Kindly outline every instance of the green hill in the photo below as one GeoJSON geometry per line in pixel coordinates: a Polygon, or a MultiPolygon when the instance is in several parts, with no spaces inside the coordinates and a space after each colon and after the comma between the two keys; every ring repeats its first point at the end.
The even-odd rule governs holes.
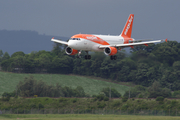
{"type": "Polygon", "coordinates": [[[109,87],[114,88],[123,95],[130,87],[128,86],[118,84],[110,82],[103,81],[89,78],[87,77],[72,75],[53,74],[24,74],[12,73],[0,72],[0,97],[3,93],[4,92],[11,92],[16,89],[16,85],[20,82],[18,81],[23,81],[25,77],[34,76],[35,79],[37,80],[41,80],[49,84],[56,85],[54,84],[58,83],[63,86],[67,86],[70,87],[75,88],[78,86],[82,86],[87,94],[92,95],[98,94],[102,89],[102,88],[109,87]]]}

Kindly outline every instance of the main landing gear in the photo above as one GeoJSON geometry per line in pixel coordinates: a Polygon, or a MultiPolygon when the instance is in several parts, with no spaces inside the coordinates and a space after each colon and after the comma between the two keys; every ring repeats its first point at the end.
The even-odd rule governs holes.
{"type": "Polygon", "coordinates": [[[85,59],[91,59],[91,55],[85,55],[85,59]]]}
{"type": "Polygon", "coordinates": [[[87,56],[86,54],[85,57],[86,61],[87,59],[91,59],[91,55],[88,54],[88,51],[86,51],[87,56]]]}
{"type": "Polygon", "coordinates": [[[115,54],[114,56],[110,56],[111,61],[112,60],[116,60],[117,58],[117,56],[115,54]]]}

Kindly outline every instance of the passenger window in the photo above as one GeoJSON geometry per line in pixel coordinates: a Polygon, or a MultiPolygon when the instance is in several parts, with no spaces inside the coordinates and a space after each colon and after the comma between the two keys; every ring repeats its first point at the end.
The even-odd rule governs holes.
{"type": "Polygon", "coordinates": [[[70,38],[70,40],[80,40],[80,38],[70,38]]]}

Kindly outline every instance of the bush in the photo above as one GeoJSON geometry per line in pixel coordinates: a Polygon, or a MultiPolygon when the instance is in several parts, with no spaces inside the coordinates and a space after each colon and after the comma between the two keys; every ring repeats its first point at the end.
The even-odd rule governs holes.
{"type": "Polygon", "coordinates": [[[116,101],[114,102],[113,102],[112,106],[115,107],[121,106],[119,105],[121,104],[120,101],[116,101]]]}
{"type": "Polygon", "coordinates": [[[93,98],[97,97],[95,96],[97,95],[92,95],[93,98]]]}
{"type": "Polygon", "coordinates": [[[16,96],[15,94],[14,98],[18,98],[17,94],[16,96]]]}
{"type": "MultiPolygon", "coordinates": [[[[63,87],[57,83],[56,85],[49,85],[41,80],[39,81],[33,78],[35,77],[31,76],[29,78],[25,78],[24,81],[20,81],[18,85],[17,86],[17,91],[19,95],[19,96],[24,97],[55,97],[85,97],[90,95],[86,95],[83,88],[81,86],[77,86],[77,88],[73,89],[70,87],[65,86],[63,87]]],[[[6,95],[7,95],[7,93],[3,94],[6,95]]],[[[15,92],[12,93],[15,94],[15,92]]]]}
{"type": "Polygon", "coordinates": [[[117,90],[113,88],[110,90],[110,88],[108,86],[107,88],[103,88],[101,92],[103,92],[107,98],[108,96],[109,98],[109,92],[111,91],[111,97],[113,98],[117,98],[121,97],[121,95],[117,90]]]}
{"type": "Polygon", "coordinates": [[[141,94],[137,97],[139,98],[143,98],[143,95],[141,94]]]}
{"type": "Polygon", "coordinates": [[[43,106],[40,102],[38,106],[39,106],[39,110],[40,109],[44,108],[44,104],[43,106]]]}
{"type": "Polygon", "coordinates": [[[180,98],[180,91],[174,91],[172,95],[173,98],[180,98]]]}
{"type": "Polygon", "coordinates": [[[5,101],[9,101],[10,100],[10,96],[6,96],[8,97],[3,97],[2,100],[5,101]]]}
{"type": "Polygon", "coordinates": [[[93,97],[93,101],[98,101],[96,100],[103,101],[101,100],[107,101],[110,99],[106,96],[102,94],[98,94],[100,95],[93,95],[94,99],[93,97]]]}
{"type": "Polygon", "coordinates": [[[77,98],[73,98],[72,101],[74,103],[78,102],[77,101],[77,98]]]}
{"type": "Polygon", "coordinates": [[[126,102],[128,99],[128,97],[123,97],[122,100],[122,102],[126,102]]]}
{"type": "Polygon", "coordinates": [[[105,103],[99,102],[98,104],[97,102],[98,108],[103,108],[107,105],[105,103]]]}
{"type": "Polygon", "coordinates": [[[34,104],[32,104],[31,103],[30,108],[34,109],[38,107],[34,104]]]}
{"type": "Polygon", "coordinates": [[[178,105],[178,102],[176,100],[172,100],[171,102],[171,106],[173,106],[173,107],[178,105]]]}
{"type": "Polygon", "coordinates": [[[105,96],[101,94],[96,96],[97,100],[101,101],[105,99],[104,98],[105,96]]]}
{"type": "Polygon", "coordinates": [[[109,98],[105,96],[103,100],[105,101],[109,101],[109,98]]]}
{"type": "Polygon", "coordinates": [[[123,104],[121,108],[123,110],[127,110],[129,106],[128,104],[123,104]]]}
{"type": "Polygon", "coordinates": [[[15,97],[15,92],[11,92],[7,93],[9,92],[4,92],[2,95],[2,97],[15,97]]]}
{"type": "Polygon", "coordinates": [[[160,96],[159,95],[156,99],[156,101],[164,101],[164,97],[160,96]]]}
{"type": "Polygon", "coordinates": [[[60,99],[59,97],[59,102],[63,102],[68,100],[67,99],[63,97],[61,97],[60,99]]]}

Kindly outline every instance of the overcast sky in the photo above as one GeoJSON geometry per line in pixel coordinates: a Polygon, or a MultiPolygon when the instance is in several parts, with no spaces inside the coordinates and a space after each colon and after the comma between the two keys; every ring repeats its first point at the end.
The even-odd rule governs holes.
{"type": "Polygon", "coordinates": [[[52,35],[59,36],[70,37],[75,34],[81,33],[92,34],[104,34],[119,35],[121,32],[130,13],[134,14],[134,21],[133,26],[132,37],[136,39],[147,38],[161,39],[166,38],[170,40],[179,40],[180,34],[180,0],[0,0],[0,30],[6,29],[7,30],[31,30],[36,31],[40,34],[52,35]]]}

